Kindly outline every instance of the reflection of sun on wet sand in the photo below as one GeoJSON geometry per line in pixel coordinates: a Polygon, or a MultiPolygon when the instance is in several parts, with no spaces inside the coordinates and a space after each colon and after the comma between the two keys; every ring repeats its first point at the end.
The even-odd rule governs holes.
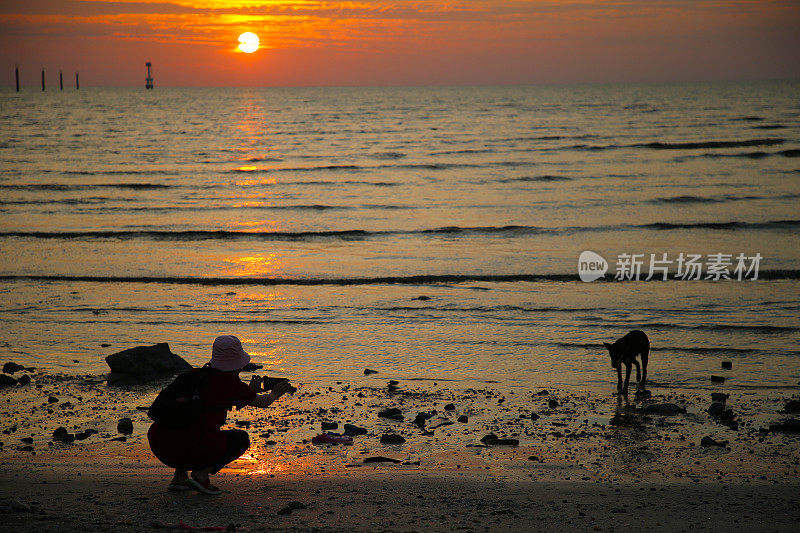
{"type": "Polygon", "coordinates": [[[652,397],[628,402],[609,394],[527,390],[483,383],[472,388],[452,388],[426,381],[401,382],[393,391],[377,376],[323,386],[307,385],[266,412],[248,408],[231,413],[228,425],[247,429],[253,444],[247,454],[216,477],[225,492],[218,500],[166,492],[170,472],[150,455],[145,436],[149,420],[141,409],[151,402],[158,387],[110,388],[98,380],[34,373],[32,384],[5,388],[0,393],[3,435],[0,498],[14,498],[35,512],[15,511],[5,517],[10,525],[22,529],[70,529],[88,524],[99,530],[136,530],[153,522],[207,527],[238,524],[249,529],[318,528],[366,530],[545,530],[552,527],[644,530],[651,527],[718,530],[738,527],[789,531],[800,516],[795,504],[800,472],[800,444],[797,434],[778,431],[775,424],[798,415],[780,413],[788,398],[783,391],[731,394],[725,404],[736,413],[737,431],[706,412],[711,401],[701,392],[651,389],[652,397]],[[343,432],[345,422],[366,429],[366,435],[354,435],[352,445],[312,445],[311,439],[322,432],[322,421],[338,424],[334,432],[343,432]],[[52,440],[58,426],[72,433],[95,428],[99,433],[69,444],[52,440]],[[116,422],[124,416],[133,419],[134,431],[120,442],[116,422]],[[385,445],[379,441],[387,433],[404,437],[403,444],[385,445]],[[517,446],[493,446],[488,434],[518,442],[517,446]],[[399,409],[403,419],[380,418],[376,413],[391,408],[399,409]],[[305,506],[275,517],[292,500],[305,506]],[[726,446],[701,446],[704,436],[726,446]],[[364,462],[380,456],[397,462],[364,462]],[[670,414],[669,403],[687,410],[670,414]]]}

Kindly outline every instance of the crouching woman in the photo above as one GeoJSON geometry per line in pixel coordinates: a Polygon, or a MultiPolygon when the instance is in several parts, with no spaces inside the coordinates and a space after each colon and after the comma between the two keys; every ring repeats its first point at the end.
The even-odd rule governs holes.
{"type": "MultiPolygon", "coordinates": [[[[195,391],[184,395],[192,398],[178,398],[178,402],[187,403],[193,399],[198,405],[196,413],[187,424],[171,423],[156,417],[148,432],[148,440],[153,454],[164,464],[176,470],[168,488],[175,491],[193,489],[201,493],[215,495],[223,493],[219,488],[211,484],[209,476],[215,474],[225,466],[240,457],[249,448],[250,442],[247,432],[242,430],[222,430],[228,411],[235,407],[240,409],[246,406],[267,407],[292,388],[287,380],[276,384],[269,393],[259,394],[263,389],[261,378],[254,376],[249,385],[240,380],[239,371],[250,362],[250,355],[243,350],[240,340],[236,336],[226,335],[215,338],[211,360],[202,368],[191,371],[184,379],[189,383],[181,386],[195,391]]],[[[169,387],[174,387],[180,376],[169,387]]]]}

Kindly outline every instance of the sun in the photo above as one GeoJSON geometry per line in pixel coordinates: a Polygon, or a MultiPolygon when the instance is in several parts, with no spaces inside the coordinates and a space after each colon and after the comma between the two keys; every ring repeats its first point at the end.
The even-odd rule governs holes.
{"type": "Polygon", "coordinates": [[[238,40],[239,42],[238,49],[245,53],[249,54],[254,52],[258,50],[260,42],[258,36],[251,32],[246,32],[239,35],[238,40]]]}

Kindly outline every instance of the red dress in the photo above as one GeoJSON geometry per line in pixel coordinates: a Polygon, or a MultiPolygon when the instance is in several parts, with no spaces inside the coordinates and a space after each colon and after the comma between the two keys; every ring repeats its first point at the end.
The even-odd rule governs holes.
{"type": "Polygon", "coordinates": [[[148,438],[152,452],[163,463],[173,468],[197,469],[214,465],[226,453],[227,435],[220,429],[225,423],[228,411],[234,407],[241,408],[249,404],[257,394],[234,373],[228,372],[218,372],[211,376],[201,394],[204,410],[196,422],[188,428],[178,430],[164,427],[154,421],[148,432],[148,438]]]}

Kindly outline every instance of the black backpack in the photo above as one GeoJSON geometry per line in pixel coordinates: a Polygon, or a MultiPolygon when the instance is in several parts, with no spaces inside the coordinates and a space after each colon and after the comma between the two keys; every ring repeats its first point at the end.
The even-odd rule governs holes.
{"type": "Polygon", "coordinates": [[[156,422],[165,427],[173,429],[186,429],[196,422],[204,410],[202,403],[201,392],[209,379],[219,371],[208,366],[198,369],[194,369],[180,374],[165,388],[160,392],[147,411],[148,416],[156,422]]]}

